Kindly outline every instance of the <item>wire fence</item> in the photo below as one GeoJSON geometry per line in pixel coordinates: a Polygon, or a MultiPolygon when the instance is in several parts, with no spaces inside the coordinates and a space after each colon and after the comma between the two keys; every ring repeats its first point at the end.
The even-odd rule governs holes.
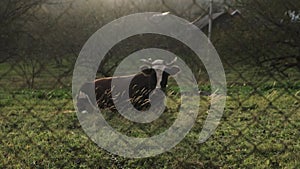
{"type": "MultiPolygon", "coordinates": [[[[0,123],[1,129],[0,166],[4,168],[59,168],[63,167],[132,168],[248,168],[298,168],[300,156],[300,105],[299,52],[300,47],[296,37],[299,33],[299,24],[296,13],[292,11],[282,14],[282,19],[277,21],[277,16],[266,16],[253,6],[245,9],[242,3],[232,2],[214,2],[213,14],[209,16],[208,2],[193,0],[184,2],[161,0],[151,2],[145,1],[40,1],[33,0],[27,1],[1,1],[0,28],[1,33],[0,60],[0,123]],[[195,125],[183,141],[172,149],[155,157],[136,159],[117,156],[99,147],[89,139],[81,128],[73,106],[71,90],[74,65],[84,43],[95,31],[111,21],[125,15],[150,11],[166,12],[186,19],[200,28],[203,32],[207,33],[209,18],[213,21],[212,37],[211,41],[220,55],[226,74],[228,92],[225,110],[215,134],[206,142],[200,145],[197,141],[210,105],[211,89],[205,68],[190,49],[176,40],[152,34],[137,35],[120,42],[109,51],[98,69],[97,77],[111,76],[122,59],[136,51],[151,47],[161,48],[173,52],[190,66],[199,84],[201,99],[200,110],[195,125]],[[250,20],[251,10],[257,13],[254,20],[250,20]],[[281,24],[277,31],[276,24],[281,24]]],[[[150,137],[160,133],[169,128],[176,118],[180,100],[176,84],[172,78],[167,91],[172,106],[166,110],[158,120],[150,124],[139,124],[126,120],[120,115],[104,111],[105,118],[111,126],[121,133],[134,137],[150,137]]]]}

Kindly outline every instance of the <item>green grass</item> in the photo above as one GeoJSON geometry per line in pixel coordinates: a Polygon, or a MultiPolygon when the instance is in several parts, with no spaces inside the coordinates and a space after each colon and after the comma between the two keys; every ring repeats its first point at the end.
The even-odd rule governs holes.
{"type": "MultiPolygon", "coordinates": [[[[198,143],[199,134],[206,118],[210,98],[206,96],[201,96],[200,111],[195,124],[189,133],[177,146],[166,152],[154,157],[139,159],[124,158],[114,155],[99,147],[87,137],[82,128],[74,110],[71,94],[70,73],[64,77],[64,73],[73,66],[56,68],[54,64],[47,64],[45,68],[35,79],[35,90],[26,89],[26,84],[21,74],[16,71],[16,67],[10,69],[10,64],[2,63],[0,67],[0,141],[0,168],[131,168],[289,168],[300,168],[300,161],[300,89],[299,72],[291,71],[286,76],[244,64],[225,65],[226,76],[228,84],[228,95],[225,110],[219,126],[213,136],[206,142],[202,144],[198,143]]],[[[118,131],[131,137],[147,137],[158,134],[166,130],[174,121],[177,117],[179,97],[176,93],[180,90],[175,85],[170,84],[169,90],[175,91],[168,101],[168,108],[160,118],[149,124],[136,124],[115,113],[103,111],[104,116],[110,125],[118,131]]],[[[204,91],[211,91],[204,73],[199,76],[200,89],[204,91]]]]}
{"type": "MultiPolygon", "coordinates": [[[[214,135],[206,142],[202,144],[197,143],[209,103],[209,97],[203,96],[200,104],[203,111],[199,113],[196,123],[187,136],[173,149],[157,156],[143,159],[133,159],[116,156],[99,147],[89,139],[82,129],[75,113],[71,99],[71,91],[67,89],[45,90],[34,90],[0,91],[0,104],[1,112],[0,117],[1,137],[0,152],[0,168],[7,168],[100,168],[199,168],[297,168],[300,164],[300,141],[299,137],[300,119],[300,88],[299,84],[287,85],[271,84],[255,88],[251,86],[229,86],[226,107],[223,118],[214,135]]],[[[142,137],[154,135],[163,131],[170,126],[176,117],[176,96],[169,103],[171,107],[157,120],[148,125],[135,124],[117,115],[112,115],[106,112],[105,117],[113,127],[124,134],[137,137],[142,137]]],[[[209,86],[203,86],[203,89],[209,89],[209,86]]]]}

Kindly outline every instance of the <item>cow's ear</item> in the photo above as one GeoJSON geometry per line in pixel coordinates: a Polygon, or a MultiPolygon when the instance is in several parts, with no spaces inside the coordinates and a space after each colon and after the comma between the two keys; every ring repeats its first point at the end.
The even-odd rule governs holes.
{"type": "Polygon", "coordinates": [[[173,66],[171,67],[166,69],[166,72],[172,76],[175,75],[180,72],[180,68],[177,66],[173,66]]]}
{"type": "Polygon", "coordinates": [[[147,75],[151,74],[152,70],[151,70],[150,66],[144,65],[143,64],[140,68],[142,72],[142,73],[147,75]]]}

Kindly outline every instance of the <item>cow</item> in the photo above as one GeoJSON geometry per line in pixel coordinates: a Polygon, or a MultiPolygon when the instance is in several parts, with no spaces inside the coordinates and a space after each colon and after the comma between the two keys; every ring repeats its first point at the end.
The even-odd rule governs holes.
{"type": "Polygon", "coordinates": [[[77,105],[78,111],[83,113],[89,112],[88,107],[92,105],[97,106],[102,109],[108,108],[113,109],[115,108],[114,101],[121,102],[125,100],[122,97],[127,90],[129,93],[129,98],[132,105],[138,110],[147,110],[151,106],[149,96],[152,91],[159,89],[165,92],[169,76],[173,76],[180,72],[180,68],[178,66],[174,65],[177,59],[176,57],[169,63],[167,63],[163,60],[158,59],[153,61],[150,57],[147,61],[147,59],[141,59],[141,61],[146,64],[140,67],[141,71],[137,74],[125,76],[111,77],[100,78],[88,83],[83,84],[79,91],[77,98],[77,105]],[[111,85],[114,80],[114,84],[125,84],[118,87],[117,96],[112,96],[112,92],[115,88],[111,85]],[[91,96],[90,98],[92,92],[95,92],[96,100],[92,101],[91,96]]]}

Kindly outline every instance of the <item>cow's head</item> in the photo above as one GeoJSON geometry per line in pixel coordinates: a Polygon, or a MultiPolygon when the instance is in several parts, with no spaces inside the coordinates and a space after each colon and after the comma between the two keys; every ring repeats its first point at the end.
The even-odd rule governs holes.
{"type": "Polygon", "coordinates": [[[177,59],[177,57],[176,57],[169,63],[166,62],[166,61],[159,59],[152,61],[152,59],[151,58],[147,59],[149,60],[143,59],[140,60],[146,64],[146,65],[141,66],[142,72],[146,73],[151,72],[148,70],[155,70],[155,76],[152,80],[156,80],[156,89],[160,89],[165,90],[165,89],[167,85],[168,77],[171,76],[176,75],[180,70],[180,68],[178,66],[174,65],[176,63],[177,59]]]}

